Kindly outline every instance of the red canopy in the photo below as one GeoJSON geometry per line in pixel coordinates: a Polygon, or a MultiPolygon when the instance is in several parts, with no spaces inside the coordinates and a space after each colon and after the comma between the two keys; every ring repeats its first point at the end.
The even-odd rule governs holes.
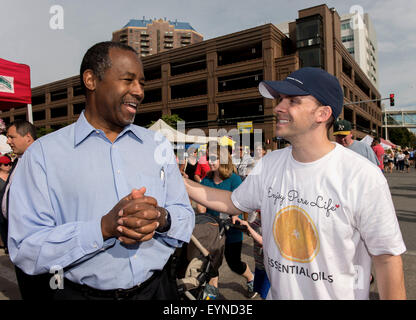
{"type": "Polygon", "coordinates": [[[396,148],[397,146],[388,140],[382,139],[381,137],[380,142],[385,144],[393,148],[396,148]]]}
{"type": "Polygon", "coordinates": [[[30,72],[30,68],[28,65],[20,64],[5,60],[0,58],[0,110],[8,110],[12,108],[31,104],[31,95],[30,72]]]}

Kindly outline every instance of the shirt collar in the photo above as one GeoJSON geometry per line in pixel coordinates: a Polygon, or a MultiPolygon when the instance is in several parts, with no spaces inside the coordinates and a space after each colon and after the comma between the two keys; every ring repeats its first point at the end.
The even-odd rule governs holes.
{"type": "MultiPolygon", "coordinates": [[[[78,145],[86,139],[92,132],[97,131],[97,129],[95,128],[89,123],[84,114],[84,111],[82,111],[76,123],[75,124],[74,145],[76,146],[78,145]]],[[[127,125],[119,135],[116,140],[128,132],[131,132],[140,142],[144,142],[143,141],[140,137],[140,132],[139,127],[132,125],[127,125]]]]}

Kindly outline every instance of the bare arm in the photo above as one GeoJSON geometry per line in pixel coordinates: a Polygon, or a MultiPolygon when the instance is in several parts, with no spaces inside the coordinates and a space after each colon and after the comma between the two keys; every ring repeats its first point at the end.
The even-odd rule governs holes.
{"type": "Polygon", "coordinates": [[[374,256],[372,257],[376,273],[377,282],[378,290],[380,295],[380,299],[385,300],[397,300],[406,299],[406,293],[405,289],[403,267],[402,260],[401,256],[385,255],[380,255],[378,256],[374,256]]]}
{"type": "Polygon", "coordinates": [[[203,214],[201,213],[206,213],[207,210],[205,209],[207,208],[199,204],[197,204],[197,212],[203,214]]]}
{"type": "Polygon", "coordinates": [[[240,225],[242,225],[246,226],[248,231],[252,237],[255,241],[262,245],[263,243],[262,239],[262,235],[261,235],[254,230],[250,225],[248,222],[249,221],[242,220],[238,218],[238,220],[240,223],[240,225]]]}
{"type": "Polygon", "coordinates": [[[232,192],[213,188],[208,187],[188,179],[184,179],[184,181],[189,197],[200,204],[206,207],[216,211],[225,213],[233,215],[244,213],[235,207],[231,199],[232,192]]]}

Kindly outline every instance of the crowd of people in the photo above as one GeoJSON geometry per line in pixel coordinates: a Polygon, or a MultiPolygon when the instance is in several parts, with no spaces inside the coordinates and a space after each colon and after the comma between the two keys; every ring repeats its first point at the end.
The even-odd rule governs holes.
{"type": "Polygon", "coordinates": [[[393,173],[394,168],[397,171],[404,173],[410,173],[410,168],[416,168],[415,154],[416,150],[407,147],[403,148],[397,147],[386,150],[384,157],[385,173],[393,173]]]}
{"type": "MultiPolygon", "coordinates": [[[[8,142],[19,160],[12,163],[6,156],[0,158],[0,180],[4,180],[1,222],[3,242],[16,269],[16,274],[23,299],[85,300],[96,299],[110,300],[179,299],[175,278],[172,274],[172,254],[190,240],[195,224],[195,211],[222,219],[231,218],[233,224],[245,225],[254,242],[255,273],[241,257],[243,233],[230,227],[226,232],[224,257],[231,270],[246,279],[248,298],[258,295],[268,299],[368,299],[373,263],[381,299],[406,299],[401,255],[406,251],[384,173],[384,157],[376,138],[372,150],[352,138],[348,122],[335,122],[342,112],[343,94],[338,80],[324,70],[316,68],[300,68],[281,81],[261,81],[258,92],[266,99],[276,99],[276,135],[290,142],[289,146],[266,154],[264,144],[257,144],[250,150],[237,144],[233,151],[228,146],[210,145],[200,155],[196,148],[188,148],[186,162],[178,165],[174,151],[168,140],[156,138],[155,133],[133,124],[139,106],[144,97],[144,68],[134,49],[121,43],[107,41],[95,44],[84,55],[80,70],[80,80],[86,96],[86,108],[75,123],[37,139],[33,125],[25,121],[24,131],[16,121],[7,130],[8,142]],[[329,139],[328,133],[335,123],[334,132],[338,144],[329,139]],[[56,281],[55,286],[50,284],[53,271],[56,281]]],[[[217,299],[220,276],[217,270],[205,288],[204,298],[217,299]]]]}

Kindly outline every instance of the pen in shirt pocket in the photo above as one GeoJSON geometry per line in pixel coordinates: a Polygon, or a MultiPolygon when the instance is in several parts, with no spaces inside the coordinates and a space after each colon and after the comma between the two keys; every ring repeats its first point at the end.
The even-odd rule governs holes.
{"type": "Polygon", "coordinates": [[[163,186],[165,186],[165,172],[163,166],[160,171],[160,178],[163,183],[163,186]]]}

